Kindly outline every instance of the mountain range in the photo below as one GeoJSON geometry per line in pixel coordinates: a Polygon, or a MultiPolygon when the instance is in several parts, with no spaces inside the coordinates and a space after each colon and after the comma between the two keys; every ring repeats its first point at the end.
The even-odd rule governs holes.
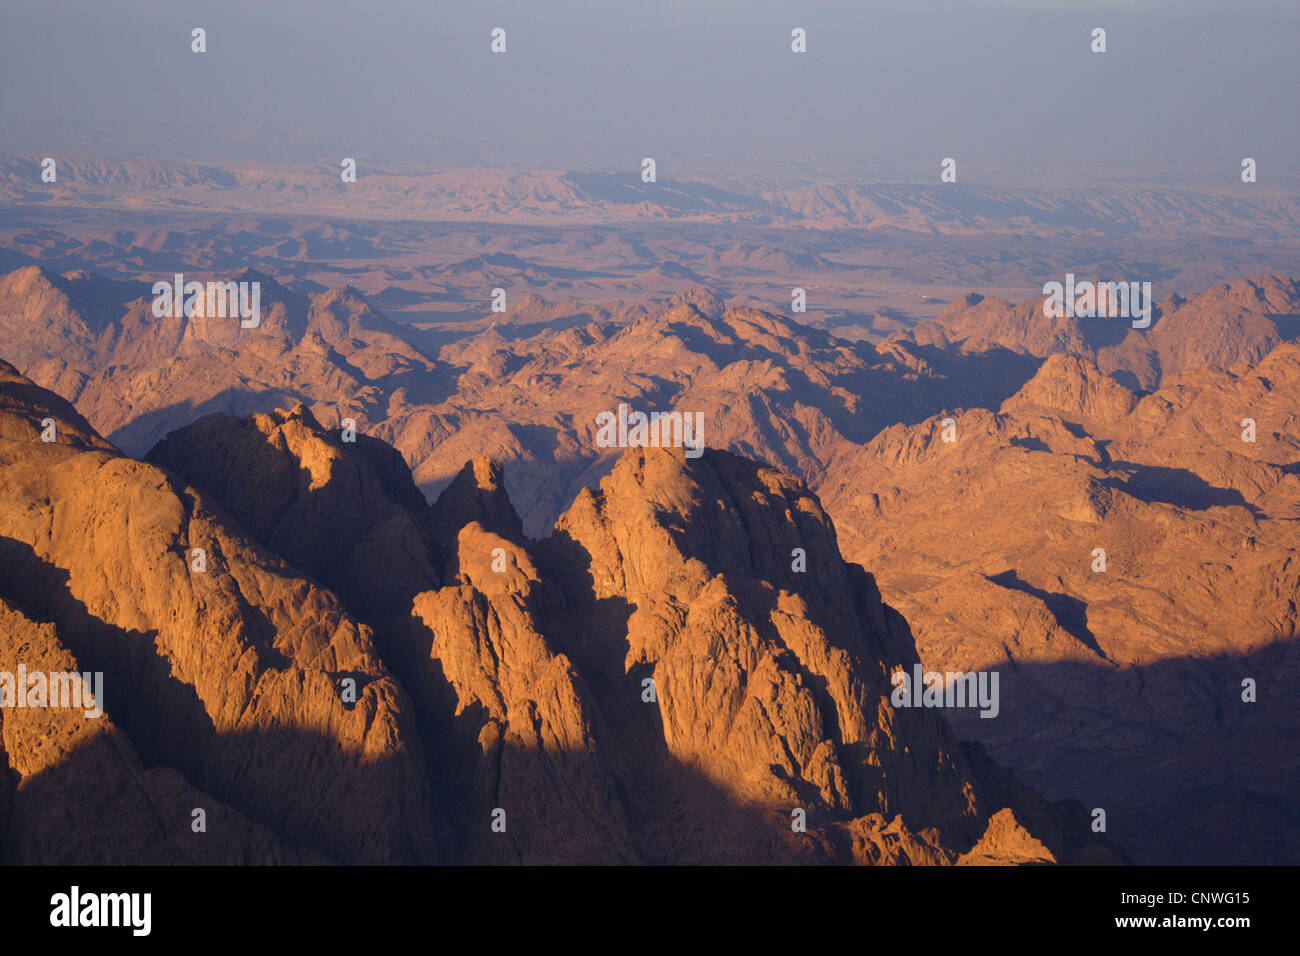
{"type": "MultiPolygon", "coordinates": [[[[1047,319],[1036,302],[964,295],[930,321],[859,341],[696,288],[659,305],[588,311],[570,323],[482,326],[452,340],[389,317],[354,287],[296,292],[262,273],[262,325],[249,331],[212,317],[153,318],[143,283],[25,266],[0,277],[0,323],[13,419],[5,588],[15,633],[41,633],[49,652],[113,674],[103,730],[169,786],[199,788],[240,821],[231,854],[475,861],[912,861],[1121,858],[1092,839],[1089,813],[1106,810],[1111,838],[1137,863],[1294,861],[1294,695],[1300,462],[1300,287],[1291,277],[1259,276],[1160,300],[1145,331],[1117,319],[1047,319]],[[337,763],[363,753],[385,813],[338,805],[339,829],[263,790],[285,774],[275,739],[309,725],[317,735],[294,773],[316,773],[326,794],[337,763]],[[940,671],[995,669],[1004,677],[999,717],[891,709],[888,674],[917,661],[940,671]],[[598,447],[596,417],[619,408],[702,412],[706,453],[598,447]],[[199,595],[177,552],[202,537],[221,555],[213,593],[199,595]],[[365,727],[331,710],[344,674],[361,686],[365,727]],[[496,808],[527,824],[496,841],[487,824],[496,808]],[[790,840],[793,808],[807,810],[808,839],[790,840]],[[56,447],[35,439],[46,416],[61,422],[56,447]],[[125,710],[114,707],[115,684],[143,688],[125,710]],[[719,843],[702,821],[726,817],[729,837],[719,843]],[[159,729],[176,706],[184,739],[159,729]],[[506,808],[510,793],[531,793],[529,810],[506,808]],[[792,571],[794,549],[805,550],[807,572],[792,571]]],[[[7,799],[21,813],[26,783],[7,799]]]]}
{"type": "Polygon", "coordinates": [[[722,451],[693,461],[669,449],[628,449],[598,489],[581,494],[546,539],[527,540],[491,459],[471,460],[431,506],[420,495],[398,452],[377,439],[324,430],[305,407],[241,418],[211,415],[173,433],[140,461],[122,456],[70,404],[0,364],[0,609],[5,670],[103,673],[100,719],[41,706],[0,712],[4,858],[17,863],[721,863],[830,862],[938,864],[1122,860],[1088,831],[1082,806],[1046,802],[970,744],[959,744],[941,715],[891,707],[889,673],[918,663],[905,620],[882,602],[870,575],[839,557],[833,525],[802,481],[722,451]],[[786,559],[796,546],[808,553],[807,569],[793,570],[786,559]]]}

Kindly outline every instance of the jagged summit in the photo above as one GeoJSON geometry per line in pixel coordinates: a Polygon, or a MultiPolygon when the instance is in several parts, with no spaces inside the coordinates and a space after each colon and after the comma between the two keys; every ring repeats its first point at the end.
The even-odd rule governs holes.
{"type": "Polygon", "coordinates": [[[1104,374],[1091,362],[1070,354],[1057,353],[1048,357],[1033,378],[1003,404],[1002,411],[1007,412],[1030,406],[1036,406],[1064,413],[1116,421],[1128,414],[1137,402],[1137,396],[1114,379],[1104,374]]]}
{"type": "Polygon", "coordinates": [[[503,467],[495,459],[479,456],[466,463],[464,467],[440,495],[432,509],[432,522],[435,528],[460,528],[473,521],[478,523],[487,530],[513,541],[522,541],[524,536],[522,524],[505,488],[503,467]]]}
{"type": "Polygon", "coordinates": [[[695,286],[689,289],[674,294],[668,302],[668,308],[673,309],[680,306],[688,306],[697,310],[705,316],[716,319],[725,311],[726,307],[724,300],[712,290],[705,286],[695,286]]]}

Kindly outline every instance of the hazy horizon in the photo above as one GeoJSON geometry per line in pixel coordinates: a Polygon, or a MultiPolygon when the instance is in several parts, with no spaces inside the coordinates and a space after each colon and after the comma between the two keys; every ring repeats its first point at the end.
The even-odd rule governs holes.
{"type": "Polygon", "coordinates": [[[1296,185],[1300,96],[1294,61],[1300,6],[1286,3],[1115,3],[925,2],[861,7],[780,3],[610,6],[569,0],[544,6],[499,3],[444,9],[404,1],[372,7],[334,0],[315,4],[188,6],[134,1],[119,3],[7,4],[0,14],[0,125],[4,150],[59,155],[105,155],[173,161],[336,164],[346,154],[370,165],[636,171],[643,155],[656,157],[662,177],[828,177],[936,181],[941,158],[956,157],[962,183],[1080,186],[1114,181],[1231,187],[1243,156],[1257,159],[1261,188],[1296,185]],[[490,30],[507,29],[507,53],[489,52],[490,30]],[[207,53],[190,52],[190,29],[207,30],[207,53]],[[808,53],[791,53],[790,30],[806,29],[808,53]],[[1090,52],[1090,31],[1107,29],[1107,53],[1090,52]]]}

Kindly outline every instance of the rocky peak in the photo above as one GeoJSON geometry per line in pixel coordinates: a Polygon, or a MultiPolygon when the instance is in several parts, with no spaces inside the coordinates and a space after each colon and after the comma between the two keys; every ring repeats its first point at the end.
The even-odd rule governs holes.
{"type": "Polygon", "coordinates": [[[1058,353],[1048,357],[1031,380],[1003,404],[1003,412],[1009,412],[1032,406],[1111,421],[1128,414],[1136,404],[1137,396],[1113,378],[1102,373],[1093,363],[1073,355],[1058,353]]]}

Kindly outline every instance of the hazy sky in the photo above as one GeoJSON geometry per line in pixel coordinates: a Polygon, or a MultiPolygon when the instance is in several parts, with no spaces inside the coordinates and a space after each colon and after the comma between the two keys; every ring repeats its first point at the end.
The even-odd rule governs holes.
{"type": "Polygon", "coordinates": [[[820,173],[934,181],[942,157],[957,157],[963,182],[1081,184],[1124,178],[1230,186],[1243,155],[1258,160],[1261,184],[1297,182],[1300,151],[1300,4],[1294,0],[1063,2],[1040,0],[811,3],[532,0],[522,3],[361,0],[170,2],[19,2],[0,1],[0,150],[201,160],[328,161],[351,155],[372,164],[413,163],[431,168],[471,165],[598,170],[636,169],[643,155],[699,175],[820,173]],[[1092,27],[1107,29],[1107,54],[1089,52],[1092,27]],[[490,30],[507,29],[507,53],[489,52],[490,30]],[[807,29],[808,53],[791,53],[790,30],[807,29]],[[207,29],[207,53],[190,52],[190,29],[207,29]]]}

